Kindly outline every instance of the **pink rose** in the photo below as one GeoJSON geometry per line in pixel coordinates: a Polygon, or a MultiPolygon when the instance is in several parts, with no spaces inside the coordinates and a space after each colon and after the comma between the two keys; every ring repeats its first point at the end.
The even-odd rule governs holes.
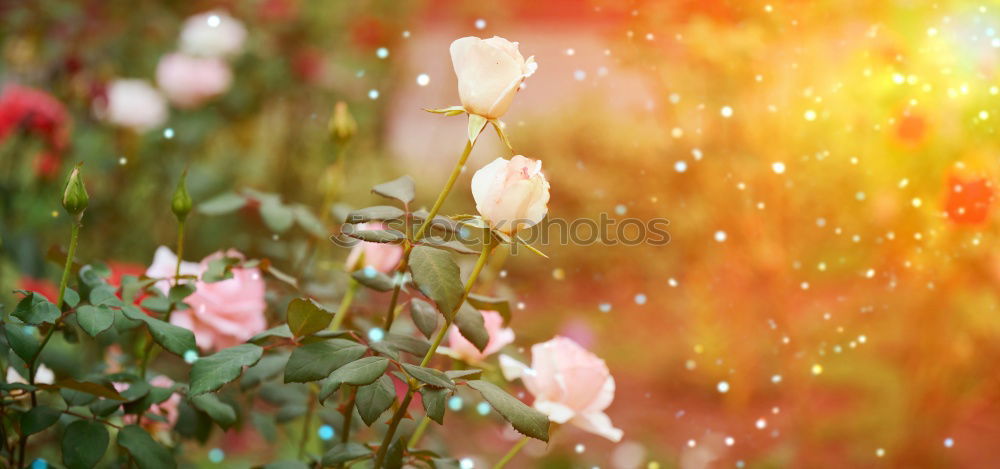
{"type": "Polygon", "coordinates": [[[541,161],[532,160],[517,154],[509,160],[498,158],[477,171],[472,177],[472,192],[479,212],[490,224],[494,229],[507,233],[512,233],[538,223],[546,216],[549,197],[549,184],[541,170],[541,161]]]}
{"type": "Polygon", "coordinates": [[[188,17],[185,21],[180,34],[180,49],[187,54],[209,57],[217,57],[234,55],[242,50],[247,33],[243,23],[222,11],[210,11],[188,17]]]}
{"type": "Polygon", "coordinates": [[[550,420],[559,424],[568,422],[584,430],[604,437],[615,442],[620,441],[623,434],[622,430],[615,428],[605,411],[614,399],[615,383],[604,361],[568,338],[557,336],[551,340],[533,346],[531,367],[505,355],[500,356],[501,369],[506,379],[511,380],[520,378],[529,392],[535,397],[534,407],[549,416],[550,420]]]}
{"type": "Polygon", "coordinates": [[[470,364],[478,363],[514,341],[515,335],[512,329],[503,327],[503,319],[499,312],[493,311],[480,311],[483,316],[486,329],[489,335],[489,341],[482,353],[469,341],[463,337],[457,327],[453,325],[449,331],[449,349],[452,355],[470,364]]]}
{"type": "MultiPolygon", "coordinates": [[[[361,241],[353,247],[345,263],[347,271],[353,271],[359,268],[371,267],[381,273],[390,273],[396,268],[402,258],[403,250],[400,246],[393,244],[367,242],[361,241]]],[[[357,226],[358,230],[382,230],[387,228],[384,224],[375,223],[363,223],[357,226]]]]}
{"type": "MultiPolygon", "coordinates": [[[[147,411],[147,414],[154,414],[163,418],[166,422],[155,419],[147,418],[143,418],[141,422],[141,426],[155,436],[162,440],[169,439],[170,432],[179,417],[179,405],[182,397],[176,393],[172,393],[166,400],[158,404],[151,405],[147,411]]],[[[164,388],[172,388],[175,383],[168,376],[159,375],[150,380],[150,384],[155,387],[164,388]]],[[[133,414],[128,414],[122,417],[125,424],[135,424],[138,416],[133,414]]],[[[124,383],[113,383],[114,387],[119,391],[123,391],[129,387],[124,383]]]]}
{"type": "Polygon", "coordinates": [[[107,88],[105,101],[95,104],[95,113],[101,118],[112,124],[130,128],[138,132],[144,132],[160,126],[167,120],[168,112],[166,101],[159,91],[144,80],[134,79],[118,79],[109,84],[107,88]]]}
{"type": "Polygon", "coordinates": [[[518,50],[518,43],[495,36],[485,40],[475,37],[465,37],[455,40],[450,47],[450,53],[457,78],[461,102],[466,111],[490,119],[499,118],[507,111],[523,81],[535,72],[537,66],[532,56],[525,60],[518,50]]]}
{"type": "Polygon", "coordinates": [[[157,66],[156,73],[157,84],[171,102],[180,107],[189,108],[197,106],[215,96],[222,94],[230,87],[232,80],[232,74],[227,64],[219,58],[209,57],[205,58],[186,55],[182,53],[172,53],[161,58],[157,66]]]}
{"type": "MultiPolygon", "coordinates": [[[[172,312],[170,323],[192,330],[195,334],[197,345],[204,350],[215,350],[234,346],[244,342],[267,327],[264,313],[266,306],[264,299],[265,289],[264,281],[258,268],[231,268],[232,278],[216,282],[195,281],[194,285],[196,290],[183,301],[192,309],[172,312]]],[[[146,273],[151,277],[172,277],[177,260],[175,255],[168,248],[162,247],[157,250],[156,258],[146,273]],[[168,274],[164,275],[165,266],[171,268],[168,274]]],[[[184,262],[181,268],[182,275],[191,274],[200,276],[207,269],[210,262],[223,256],[242,258],[242,254],[234,250],[224,253],[220,251],[207,257],[199,264],[184,262]]],[[[159,282],[156,286],[165,292],[169,290],[169,283],[159,282]]]]}

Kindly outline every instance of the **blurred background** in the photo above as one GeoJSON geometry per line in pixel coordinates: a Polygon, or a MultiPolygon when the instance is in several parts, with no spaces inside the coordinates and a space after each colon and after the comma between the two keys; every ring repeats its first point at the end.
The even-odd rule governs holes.
{"type": "MultiPolygon", "coordinates": [[[[326,242],[346,208],[381,203],[367,187],[409,173],[419,182],[418,203],[429,206],[462,147],[466,121],[421,111],[459,104],[447,46],[457,37],[499,35],[514,41],[540,64],[504,119],[516,152],[541,160],[552,189],[550,217],[668,219],[671,242],[665,246],[537,245],[550,259],[522,253],[488,276],[492,288],[517,300],[513,324],[523,348],[557,334],[568,335],[606,359],[619,387],[609,414],[626,435],[618,445],[567,427],[547,446],[532,442],[512,467],[592,468],[811,467],[996,467],[1000,429],[1000,266],[996,217],[1000,108],[1000,5],[989,2],[708,0],[390,1],[314,2],[299,0],[153,2],[149,0],[0,0],[0,181],[0,286],[39,288],[58,278],[59,266],[46,260],[50,247],[64,245],[69,223],[59,206],[59,189],[73,164],[83,161],[91,199],[78,257],[141,273],[159,244],[173,245],[175,230],[169,197],[184,167],[196,203],[235,191],[250,201],[244,209],[221,215],[198,214],[187,222],[190,260],[231,246],[305,280],[314,295],[335,303],[345,285],[341,267],[347,252],[326,242]],[[214,10],[226,12],[246,27],[246,45],[227,59],[232,81],[226,90],[196,106],[171,104],[167,118],[140,131],[114,125],[101,115],[109,84],[122,77],[155,83],[158,60],[175,50],[184,18],[214,10]],[[263,219],[251,207],[273,196],[311,213],[291,228],[263,219]],[[327,125],[336,101],[346,101],[360,131],[347,147],[330,142],[327,125]],[[345,178],[323,176],[342,153],[345,178]],[[323,204],[329,186],[339,196],[332,208],[323,204]]],[[[436,430],[428,440],[486,468],[516,440],[494,416],[482,416],[469,401],[444,434],[436,430]]],[[[250,423],[191,451],[194,455],[224,449],[225,460],[206,457],[203,467],[247,467],[265,457],[250,423]]],[[[487,129],[469,160],[472,170],[507,152],[487,129]]],[[[468,171],[443,212],[472,213],[468,171]]],[[[285,299],[278,284],[270,298],[277,312],[285,299]]],[[[370,310],[377,315],[386,299],[372,297],[370,310]]]]}

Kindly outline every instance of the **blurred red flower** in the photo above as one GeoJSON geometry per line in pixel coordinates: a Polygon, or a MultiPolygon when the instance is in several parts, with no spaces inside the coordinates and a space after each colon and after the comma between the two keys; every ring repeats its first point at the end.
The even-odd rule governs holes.
{"type": "Polygon", "coordinates": [[[42,138],[51,149],[57,152],[62,151],[68,143],[69,131],[69,116],[63,104],[46,92],[14,84],[10,84],[5,86],[0,96],[0,140],[6,139],[16,131],[20,129],[42,138]]]}
{"type": "Polygon", "coordinates": [[[945,210],[949,219],[958,224],[981,224],[987,220],[990,206],[993,200],[993,189],[991,181],[984,177],[965,179],[955,175],[948,176],[946,192],[945,210]]]}
{"type": "Polygon", "coordinates": [[[48,299],[50,302],[55,301],[58,295],[58,289],[56,284],[46,279],[42,279],[24,276],[20,278],[18,284],[18,288],[20,289],[34,292],[48,299]]]}

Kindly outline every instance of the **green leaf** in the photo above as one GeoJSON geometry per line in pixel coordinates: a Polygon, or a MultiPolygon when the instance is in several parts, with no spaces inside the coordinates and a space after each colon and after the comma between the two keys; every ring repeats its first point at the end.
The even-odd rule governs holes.
{"type": "Polygon", "coordinates": [[[287,324],[283,324],[264,331],[250,338],[247,342],[255,343],[259,343],[272,338],[282,338],[289,339],[293,338],[290,328],[287,324]]]}
{"type": "Polygon", "coordinates": [[[211,216],[220,215],[233,212],[243,207],[247,204],[247,198],[238,194],[230,192],[221,194],[209,200],[204,202],[198,206],[198,210],[203,214],[211,216]]]}
{"type": "Polygon", "coordinates": [[[61,411],[51,407],[40,405],[23,414],[22,413],[20,418],[21,434],[25,436],[34,434],[42,431],[57,422],[62,414],[61,411]]]}
{"type": "Polygon", "coordinates": [[[228,404],[221,401],[216,394],[207,393],[195,396],[189,399],[194,407],[204,412],[223,429],[227,429],[236,423],[237,417],[235,409],[228,404]]]}
{"type": "Polygon", "coordinates": [[[502,122],[497,119],[490,119],[489,121],[492,125],[503,143],[511,151],[513,151],[513,148],[508,138],[503,129],[504,125],[502,122]]]}
{"type": "Polygon", "coordinates": [[[418,357],[422,357],[426,355],[430,347],[430,343],[424,339],[396,333],[389,333],[384,341],[390,343],[397,349],[406,352],[418,357]]]}
{"type": "Polygon", "coordinates": [[[233,276],[231,269],[240,262],[240,259],[231,257],[220,257],[209,262],[202,276],[202,280],[205,282],[212,283],[232,278],[233,276]]]}
{"type": "Polygon", "coordinates": [[[91,290],[88,298],[90,303],[95,306],[105,305],[109,306],[120,307],[124,305],[115,293],[115,288],[107,284],[103,284],[94,288],[91,290]]]}
{"type": "Polygon", "coordinates": [[[389,220],[393,220],[403,218],[406,213],[402,210],[393,206],[380,205],[378,206],[372,206],[356,210],[349,212],[345,219],[344,223],[351,224],[356,224],[376,220],[380,221],[389,220]]]}
{"type": "Polygon", "coordinates": [[[67,388],[63,388],[59,390],[61,396],[67,404],[67,407],[78,406],[85,406],[93,402],[96,398],[94,395],[87,393],[67,388]]]}
{"type": "Polygon", "coordinates": [[[413,200],[415,196],[415,190],[414,181],[408,174],[394,180],[376,185],[372,188],[372,192],[381,196],[398,200],[406,205],[413,200]]]}
{"type": "Polygon", "coordinates": [[[365,457],[371,457],[371,451],[366,447],[358,443],[348,442],[350,443],[342,443],[338,444],[325,453],[322,459],[322,466],[334,466],[365,457]]]}
{"type": "Polygon", "coordinates": [[[489,121],[485,117],[469,113],[468,132],[468,136],[470,144],[474,144],[477,138],[489,121]]]}
{"type": "Polygon", "coordinates": [[[337,369],[330,375],[329,379],[340,383],[361,386],[370,384],[384,374],[389,362],[388,358],[371,356],[365,357],[349,363],[337,369]]]}
{"type": "Polygon", "coordinates": [[[190,376],[190,389],[188,395],[192,396],[217,390],[225,384],[234,380],[242,373],[243,367],[255,365],[260,359],[264,350],[260,347],[252,344],[244,344],[224,349],[210,356],[201,358],[195,362],[191,369],[190,376]]]}
{"type": "Polygon", "coordinates": [[[79,381],[72,379],[64,379],[50,386],[54,388],[64,388],[82,392],[118,401],[127,401],[128,399],[122,395],[111,386],[88,381],[79,381]]]}
{"type": "Polygon", "coordinates": [[[71,288],[66,288],[64,292],[63,302],[71,307],[75,307],[79,304],[81,299],[78,292],[71,288]]]}
{"type": "Polygon", "coordinates": [[[295,215],[292,209],[275,199],[267,199],[262,201],[259,210],[260,215],[269,229],[277,233],[282,233],[288,230],[294,222],[295,215]]]}
{"type": "Polygon", "coordinates": [[[379,243],[400,243],[405,239],[405,235],[401,232],[393,229],[381,230],[364,230],[358,229],[358,225],[345,224],[341,228],[342,234],[349,236],[353,238],[368,242],[379,243]]]}
{"type": "Polygon", "coordinates": [[[356,406],[359,413],[366,425],[371,426],[392,404],[395,400],[396,396],[395,389],[392,379],[386,375],[382,375],[373,383],[358,388],[355,401],[356,406]]]}
{"type": "Polygon", "coordinates": [[[76,309],[76,319],[81,328],[91,337],[95,337],[112,326],[114,318],[114,312],[109,308],[105,306],[97,307],[89,305],[82,305],[76,309]]]}
{"type": "MultiPolygon", "coordinates": [[[[436,215],[430,225],[427,233],[430,233],[436,230],[452,233],[456,233],[460,230],[461,226],[456,222],[450,218],[439,215],[436,215]]],[[[411,216],[415,222],[422,223],[426,220],[429,215],[428,211],[423,208],[412,213],[411,216]]]]}
{"type": "Polygon", "coordinates": [[[495,385],[486,381],[479,380],[467,381],[468,386],[480,392],[484,399],[519,432],[527,436],[548,442],[549,421],[548,417],[539,411],[528,406],[516,398],[510,395],[495,385]]]}
{"type": "Polygon", "coordinates": [[[117,444],[128,452],[140,469],[161,469],[176,468],[176,462],[169,451],[152,439],[150,435],[137,425],[129,425],[122,428],[118,433],[117,444]]]}
{"type": "Polygon", "coordinates": [[[261,467],[263,469],[309,469],[312,467],[300,461],[286,460],[284,461],[279,461],[267,464],[261,467]]]}
{"type": "Polygon", "coordinates": [[[167,296],[168,299],[173,303],[177,304],[183,302],[184,299],[195,292],[195,287],[192,285],[184,283],[180,283],[171,287],[167,296]]]}
{"type": "Polygon", "coordinates": [[[464,369],[462,370],[449,370],[445,371],[446,375],[453,380],[458,379],[469,379],[469,378],[481,376],[483,370],[479,369],[464,369]]]}
{"type": "Polygon", "coordinates": [[[398,361],[400,358],[398,349],[392,344],[388,342],[383,340],[384,341],[374,342],[369,344],[369,347],[374,351],[393,360],[398,361]]]}
{"type": "Polygon", "coordinates": [[[444,108],[436,109],[423,109],[428,112],[442,114],[447,117],[453,116],[461,114],[466,113],[466,111],[463,106],[458,105],[444,108]]]}
{"type": "Polygon", "coordinates": [[[472,306],[479,310],[497,311],[502,316],[504,325],[507,325],[511,319],[511,312],[508,299],[496,298],[470,293],[467,299],[472,306]]]}
{"type": "Polygon", "coordinates": [[[385,292],[393,290],[395,286],[391,277],[372,268],[365,268],[356,270],[351,274],[352,278],[363,285],[376,291],[385,292]]]}
{"type": "Polygon", "coordinates": [[[96,466],[106,451],[109,441],[109,433],[102,423],[91,420],[78,420],[69,424],[64,430],[61,442],[62,456],[63,463],[70,469],[88,469],[96,466]]]}
{"type": "Polygon", "coordinates": [[[55,305],[39,294],[31,293],[19,301],[12,315],[26,323],[34,325],[44,323],[54,324],[58,320],[61,315],[60,310],[55,305]]]}
{"type": "Polygon", "coordinates": [[[414,281],[421,292],[435,302],[439,310],[447,316],[458,309],[464,293],[464,288],[461,282],[459,268],[447,252],[424,246],[415,246],[411,253],[409,265],[414,281]]]}
{"type": "Polygon", "coordinates": [[[429,303],[417,298],[413,298],[410,303],[410,311],[412,320],[418,329],[425,337],[430,338],[436,331],[438,327],[438,311],[429,303]]]}
{"type": "Polygon", "coordinates": [[[278,375],[284,369],[289,358],[287,354],[272,354],[263,356],[259,362],[245,371],[240,381],[240,388],[244,391],[253,387],[278,375]]]}
{"type": "Polygon", "coordinates": [[[324,238],[328,236],[328,230],[320,220],[310,211],[308,207],[300,204],[296,204],[292,208],[297,224],[310,234],[317,237],[324,238]]]}
{"type": "Polygon", "coordinates": [[[422,399],[422,403],[427,416],[439,424],[443,424],[443,420],[445,412],[447,395],[449,394],[449,390],[442,388],[425,387],[419,389],[422,399]]]}
{"type": "Polygon", "coordinates": [[[332,340],[307,344],[295,349],[288,360],[284,374],[284,382],[307,382],[319,380],[329,376],[331,372],[362,357],[367,349],[364,345],[344,339],[332,339],[332,340]]]}
{"type": "Polygon", "coordinates": [[[439,370],[431,368],[422,367],[415,365],[404,363],[402,365],[407,374],[417,380],[434,387],[453,389],[455,388],[455,384],[449,377],[439,370]]]}
{"type": "Polygon", "coordinates": [[[452,252],[458,254],[465,255],[480,254],[479,250],[471,249],[461,242],[456,240],[450,240],[446,241],[436,236],[431,237],[426,237],[421,239],[419,245],[427,246],[452,252]]]}
{"type": "Polygon", "coordinates": [[[481,313],[465,302],[456,314],[454,321],[462,336],[471,342],[479,351],[483,351],[489,343],[489,334],[485,326],[484,319],[481,313]]]}
{"type": "Polygon", "coordinates": [[[165,313],[170,310],[172,305],[168,298],[160,296],[151,296],[143,299],[141,303],[141,307],[150,311],[158,313],[165,313]]]}
{"type": "Polygon", "coordinates": [[[312,334],[320,331],[326,328],[333,319],[333,315],[311,299],[303,298],[296,298],[289,303],[286,314],[289,328],[294,336],[300,337],[312,334]]]}
{"type": "Polygon", "coordinates": [[[40,341],[38,336],[37,327],[13,323],[3,324],[8,343],[18,357],[27,362],[34,358],[40,347],[40,341]]]}
{"type": "Polygon", "coordinates": [[[123,314],[130,319],[140,321],[145,323],[155,342],[166,350],[179,356],[183,357],[185,353],[192,350],[197,351],[197,347],[195,337],[192,331],[166,322],[152,317],[144,313],[139,309],[129,304],[122,309],[123,314]]]}

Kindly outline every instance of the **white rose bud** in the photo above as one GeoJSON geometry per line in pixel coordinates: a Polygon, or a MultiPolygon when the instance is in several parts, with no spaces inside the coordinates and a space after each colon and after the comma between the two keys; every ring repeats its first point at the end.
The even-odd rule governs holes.
{"type": "Polygon", "coordinates": [[[549,197],[549,184],[541,171],[541,161],[532,160],[517,154],[510,160],[498,158],[477,171],[472,178],[472,192],[479,212],[490,224],[492,228],[505,233],[510,233],[535,225],[546,216],[549,197]]]}
{"type": "Polygon", "coordinates": [[[450,51],[454,68],[458,81],[459,93],[462,104],[466,111],[490,119],[499,118],[506,112],[525,78],[533,74],[538,67],[532,56],[525,60],[518,50],[518,43],[495,36],[485,40],[475,37],[466,37],[455,40],[450,47],[450,51]]]}
{"type": "Polygon", "coordinates": [[[187,54],[209,57],[215,57],[233,55],[241,51],[247,32],[242,22],[222,11],[211,11],[189,17],[185,20],[180,36],[180,49],[187,54]]]}

